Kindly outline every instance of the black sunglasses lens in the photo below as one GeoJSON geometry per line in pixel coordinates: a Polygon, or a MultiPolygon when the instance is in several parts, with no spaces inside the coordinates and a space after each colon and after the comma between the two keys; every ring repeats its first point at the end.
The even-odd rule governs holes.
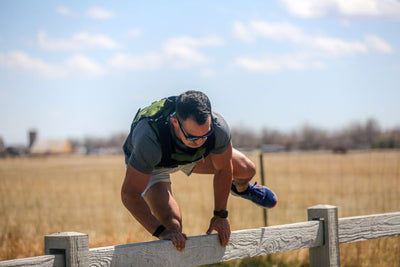
{"type": "Polygon", "coordinates": [[[186,133],[183,128],[179,119],[177,119],[179,126],[186,139],[186,140],[191,141],[196,141],[200,139],[204,139],[207,138],[213,133],[214,129],[212,125],[211,126],[211,130],[209,132],[202,136],[191,136],[186,133]]]}

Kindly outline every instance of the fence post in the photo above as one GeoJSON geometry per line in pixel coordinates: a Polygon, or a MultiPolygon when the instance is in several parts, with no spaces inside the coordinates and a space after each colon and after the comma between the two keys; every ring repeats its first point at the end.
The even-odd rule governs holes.
{"type": "Polygon", "coordinates": [[[64,254],[65,264],[66,267],[88,267],[89,263],[88,257],[89,251],[88,241],[89,239],[87,234],[80,233],[74,232],[61,232],[45,236],[45,255],[64,254]]]}
{"type": "Polygon", "coordinates": [[[310,267],[340,267],[339,237],[338,236],[338,218],[337,207],[328,205],[316,205],[318,206],[308,207],[308,220],[319,220],[323,222],[323,232],[324,242],[322,246],[311,248],[309,249],[310,267]]]}
{"type": "MultiPolygon", "coordinates": [[[[262,185],[266,185],[265,180],[264,169],[263,152],[262,150],[259,150],[259,155],[260,171],[261,183],[262,185]]],[[[267,209],[262,209],[263,212],[264,226],[268,226],[268,218],[267,209]]]]}

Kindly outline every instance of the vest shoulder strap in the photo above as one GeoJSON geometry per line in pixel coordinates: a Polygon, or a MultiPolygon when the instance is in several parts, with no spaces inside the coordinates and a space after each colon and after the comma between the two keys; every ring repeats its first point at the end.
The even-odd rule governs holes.
{"type": "Polygon", "coordinates": [[[174,111],[175,111],[175,105],[177,97],[176,96],[172,96],[170,97],[161,99],[161,100],[153,102],[152,104],[142,109],[138,110],[135,116],[132,124],[136,124],[139,121],[144,118],[147,118],[152,121],[157,121],[163,119],[167,117],[174,111]]]}

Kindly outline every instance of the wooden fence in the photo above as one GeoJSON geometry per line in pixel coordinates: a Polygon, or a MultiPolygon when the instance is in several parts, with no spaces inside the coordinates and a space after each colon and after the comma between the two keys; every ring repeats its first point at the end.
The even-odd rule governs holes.
{"type": "Polygon", "coordinates": [[[309,248],[310,267],[340,266],[340,259],[339,244],[391,236],[400,235],[400,212],[344,218],[338,219],[337,207],[326,205],[319,205],[308,208],[308,221],[284,225],[250,229],[232,232],[229,245],[224,248],[220,246],[217,234],[190,237],[183,252],[178,252],[170,241],[156,241],[98,248],[88,249],[88,235],[74,232],[63,232],[45,236],[45,256],[34,257],[0,262],[0,267],[33,266],[46,267],[55,266],[77,267],[98,266],[110,267],[135,266],[141,267],[152,266],[178,267],[183,266],[196,266],[239,259],[304,248],[309,248]]]}

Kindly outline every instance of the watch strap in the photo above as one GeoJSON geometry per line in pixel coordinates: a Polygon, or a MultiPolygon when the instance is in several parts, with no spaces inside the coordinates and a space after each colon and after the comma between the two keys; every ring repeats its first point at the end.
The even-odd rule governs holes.
{"type": "Polygon", "coordinates": [[[228,216],[228,211],[226,210],[217,210],[219,211],[214,210],[214,216],[216,217],[223,218],[227,218],[228,216]]]}
{"type": "Polygon", "coordinates": [[[161,226],[160,224],[152,235],[158,238],[161,233],[165,230],[166,230],[166,227],[165,226],[161,224],[161,226]]]}

